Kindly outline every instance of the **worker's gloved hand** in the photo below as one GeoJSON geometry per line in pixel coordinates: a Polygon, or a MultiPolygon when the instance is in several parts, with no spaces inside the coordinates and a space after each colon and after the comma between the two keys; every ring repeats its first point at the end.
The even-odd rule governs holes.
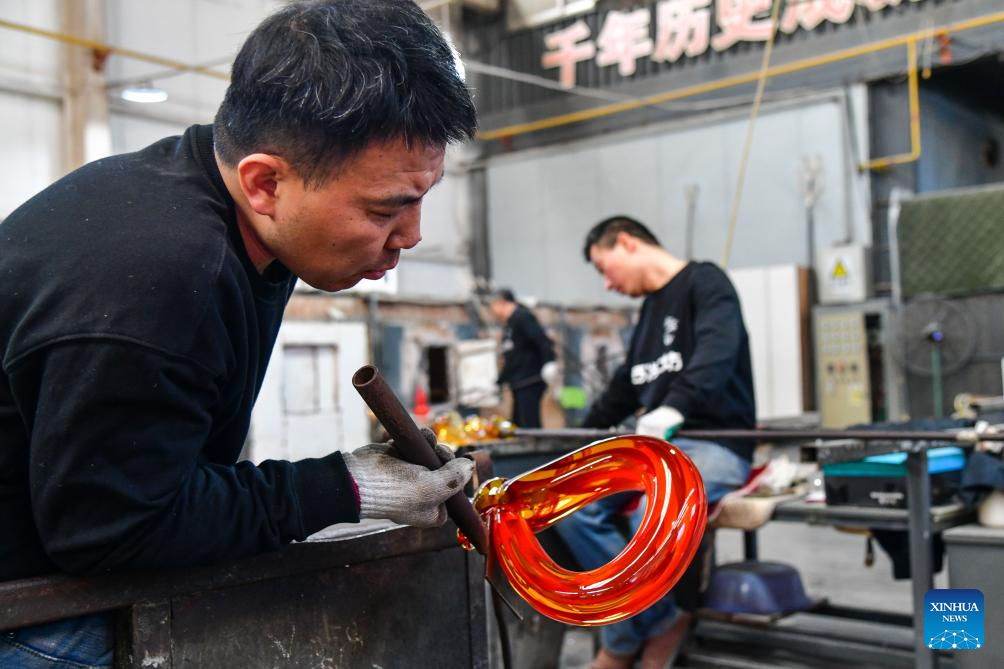
{"type": "Polygon", "coordinates": [[[995,453],[1001,453],[1004,448],[1004,442],[997,441],[983,440],[980,438],[986,435],[996,435],[1000,433],[1000,426],[992,425],[987,421],[982,420],[976,422],[975,427],[959,430],[956,434],[956,438],[962,442],[975,444],[977,451],[983,451],[995,453]]]}
{"type": "Polygon", "coordinates": [[[684,416],[673,407],[663,406],[643,415],[638,419],[636,431],[640,434],[667,440],[672,438],[684,422],[684,416]]]}
{"type": "Polygon", "coordinates": [[[543,381],[549,386],[555,385],[560,380],[560,371],[557,362],[551,361],[544,364],[541,370],[540,375],[543,381]]]}
{"type": "Polygon", "coordinates": [[[360,501],[360,518],[383,518],[401,524],[423,527],[441,526],[448,517],[443,503],[462,488],[472,475],[474,464],[469,458],[456,458],[448,447],[437,443],[433,431],[423,428],[423,435],[445,464],[435,471],[402,460],[391,442],[368,445],[342,455],[349,472],[357,485],[360,501]]]}

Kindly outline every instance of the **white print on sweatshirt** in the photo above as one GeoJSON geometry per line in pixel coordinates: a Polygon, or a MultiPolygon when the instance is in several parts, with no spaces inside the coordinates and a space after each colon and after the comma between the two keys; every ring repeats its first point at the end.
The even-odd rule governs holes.
{"type": "Polygon", "coordinates": [[[633,385],[643,385],[654,381],[663,374],[667,373],[680,372],[684,366],[683,359],[680,353],[674,350],[670,350],[660,356],[657,360],[647,363],[640,363],[631,367],[631,381],[633,385]]]}

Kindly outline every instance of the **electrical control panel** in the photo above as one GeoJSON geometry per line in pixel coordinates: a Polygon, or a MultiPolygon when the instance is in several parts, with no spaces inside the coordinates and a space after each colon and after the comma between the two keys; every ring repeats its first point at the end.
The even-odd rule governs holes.
{"type": "Polygon", "coordinates": [[[816,368],[820,418],[823,427],[840,428],[859,423],[868,423],[872,421],[871,381],[869,366],[868,338],[864,312],[859,309],[816,314],[815,331],[816,368]]]}

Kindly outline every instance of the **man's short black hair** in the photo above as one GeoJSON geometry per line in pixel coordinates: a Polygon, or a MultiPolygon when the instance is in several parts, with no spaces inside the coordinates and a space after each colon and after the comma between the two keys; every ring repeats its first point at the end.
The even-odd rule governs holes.
{"type": "Polygon", "coordinates": [[[654,234],[644,225],[635,219],[624,215],[617,215],[608,218],[596,224],[587,234],[584,247],[584,255],[587,262],[591,262],[590,250],[594,246],[599,246],[605,248],[612,248],[615,244],[618,233],[623,232],[648,244],[656,246],[661,246],[654,234]]]}
{"type": "Polygon", "coordinates": [[[515,303],[516,299],[512,290],[508,288],[500,288],[493,290],[490,296],[491,301],[498,300],[502,300],[508,302],[515,303]]]}
{"type": "Polygon", "coordinates": [[[230,85],[214,122],[215,149],[224,163],[234,167],[244,156],[257,152],[276,154],[289,162],[309,185],[323,185],[340,162],[374,142],[402,138],[407,142],[440,145],[472,138],[476,129],[476,114],[469,90],[457,72],[451,46],[428,16],[412,0],[311,0],[289,4],[268,17],[249,35],[233,63],[230,85]]]}

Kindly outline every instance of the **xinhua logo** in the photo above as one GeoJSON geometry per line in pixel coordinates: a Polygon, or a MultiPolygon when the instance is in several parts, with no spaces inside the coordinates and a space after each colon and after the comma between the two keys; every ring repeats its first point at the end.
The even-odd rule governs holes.
{"type": "Polygon", "coordinates": [[[984,595],[979,589],[932,589],[927,592],[924,602],[924,633],[928,647],[934,649],[958,650],[965,649],[980,649],[984,643],[984,595]]]}

